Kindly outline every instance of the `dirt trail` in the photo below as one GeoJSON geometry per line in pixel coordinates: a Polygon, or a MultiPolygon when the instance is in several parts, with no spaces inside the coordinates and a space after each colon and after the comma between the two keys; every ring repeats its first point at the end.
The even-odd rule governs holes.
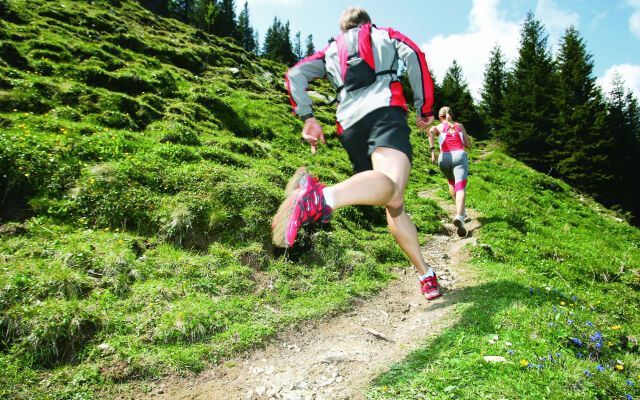
{"type": "MultiPolygon", "coordinates": [[[[445,288],[444,295],[428,303],[420,294],[415,270],[411,265],[397,269],[398,279],[375,296],[357,303],[352,312],[336,317],[309,323],[281,333],[263,348],[237,357],[191,378],[171,377],[161,379],[153,384],[151,391],[141,397],[148,399],[316,399],[361,399],[368,383],[395,363],[400,361],[413,351],[419,348],[425,337],[436,334],[455,322],[455,308],[459,290],[473,282],[473,278],[462,265],[468,255],[464,245],[477,244],[476,231],[480,226],[477,213],[468,208],[467,226],[469,233],[465,239],[458,238],[449,220],[444,223],[450,234],[435,236],[422,248],[425,258],[434,268],[439,276],[441,286],[445,288]]],[[[453,216],[454,208],[452,201],[444,201],[434,196],[435,190],[420,193],[422,197],[434,199],[453,216]]]]}

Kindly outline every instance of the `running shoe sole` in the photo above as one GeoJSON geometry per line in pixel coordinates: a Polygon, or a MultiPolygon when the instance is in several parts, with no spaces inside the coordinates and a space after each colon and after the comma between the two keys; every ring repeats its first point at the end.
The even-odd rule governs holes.
{"type": "Polygon", "coordinates": [[[466,237],[467,235],[467,230],[465,226],[464,227],[464,223],[461,219],[455,218],[453,221],[454,226],[457,228],[457,235],[461,237],[466,237]]]}

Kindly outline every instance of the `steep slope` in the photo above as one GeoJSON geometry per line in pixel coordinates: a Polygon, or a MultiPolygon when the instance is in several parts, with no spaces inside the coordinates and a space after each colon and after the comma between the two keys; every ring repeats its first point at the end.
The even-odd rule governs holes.
{"type": "MultiPolygon", "coordinates": [[[[197,370],[232,353],[259,344],[286,325],[349,308],[354,298],[371,294],[392,278],[391,269],[407,261],[387,232],[383,211],[370,207],[355,207],[336,213],[333,223],[303,231],[295,247],[286,252],[271,246],[269,222],[282,197],[283,186],[298,166],[311,164],[322,181],[330,183],[347,178],[351,167],[334,134],[333,111],[325,99],[333,92],[326,81],[313,84],[317,113],[330,141],[313,158],[299,136],[302,123],[292,115],[284,83],[286,67],[252,56],[229,41],[210,36],[173,20],[158,18],[131,1],[1,1],[0,6],[0,198],[2,204],[0,296],[0,392],[9,398],[88,395],[112,384],[174,371],[197,370]]],[[[441,229],[436,204],[411,193],[407,207],[424,211],[426,217],[416,216],[422,238],[441,229]]]]}

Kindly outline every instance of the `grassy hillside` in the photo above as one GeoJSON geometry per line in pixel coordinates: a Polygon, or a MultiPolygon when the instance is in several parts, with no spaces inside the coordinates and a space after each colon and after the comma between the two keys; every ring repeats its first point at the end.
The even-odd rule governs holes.
{"type": "Polygon", "coordinates": [[[631,399],[640,397],[640,232],[622,221],[593,201],[582,196],[563,183],[534,171],[498,151],[471,165],[468,205],[484,214],[479,240],[486,245],[473,248],[469,266],[479,278],[478,283],[463,290],[457,306],[457,322],[443,334],[426,340],[424,347],[375,380],[368,394],[371,399],[631,399]],[[488,356],[505,357],[502,362],[493,363],[483,360],[488,356]]]}
{"type": "MultiPolygon", "coordinates": [[[[292,114],[284,83],[285,67],[247,54],[230,41],[218,39],[171,20],[160,19],[130,1],[0,1],[0,187],[3,224],[0,228],[0,396],[6,398],[93,398],[95,391],[111,390],[112,385],[175,371],[198,370],[232,353],[258,344],[286,325],[347,309],[353,298],[371,293],[391,279],[390,269],[408,262],[387,232],[383,210],[357,206],[337,213],[332,223],[305,231],[289,252],[271,247],[270,220],[281,200],[285,183],[298,166],[311,165],[324,183],[338,182],[350,174],[350,165],[335,136],[333,109],[319,97],[316,112],[330,139],[314,158],[300,138],[301,122],[292,114]]],[[[409,209],[425,213],[417,218],[422,237],[441,229],[434,202],[423,200],[414,192],[409,195],[409,209]]],[[[325,81],[311,88],[327,96],[333,92],[325,81]]]]}
{"type": "MultiPolygon", "coordinates": [[[[34,1],[0,0],[0,218],[0,398],[107,398],[130,382],[176,371],[197,371],[232,354],[259,344],[285,326],[347,310],[354,298],[369,295],[392,279],[391,268],[409,263],[387,232],[382,208],[354,207],[338,210],[331,223],[306,230],[288,252],[270,246],[270,219],[278,207],[287,178],[301,165],[311,165],[322,181],[332,184],[349,176],[351,167],[335,136],[332,107],[318,97],[316,112],[326,131],[329,143],[313,158],[299,134],[302,123],[292,115],[283,80],[286,67],[248,55],[231,42],[209,36],[177,22],[158,18],[129,1],[34,1]]],[[[416,398],[414,389],[433,397],[469,397],[472,389],[489,399],[500,385],[532,396],[577,387],[582,397],[623,398],[624,393],[639,394],[623,386],[640,372],[638,353],[638,231],[616,221],[594,203],[580,198],[572,189],[496,152],[471,167],[469,204],[486,215],[481,240],[491,245],[476,251],[473,263],[483,281],[467,291],[469,300],[460,306],[462,321],[373,385],[371,397],[416,398]],[[479,360],[494,334],[513,343],[515,354],[503,352],[514,364],[488,367],[479,360]],[[572,362],[560,368],[538,369],[539,357],[556,350],[572,362]],[[609,367],[621,360],[624,370],[608,369],[599,375],[590,352],[609,367]],[[595,334],[588,321],[607,338],[601,353],[589,339],[595,334]],[[580,319],[564,321],[571,308],[580,309],[580,319]],[[558,318],[553,329],[542,316],[558,318]],[[571,346],[578,338],[589,352],[571,346]],[[588,381],[582,367],[594,374],[588,381]],[[520,366],[523,359],[537,368],[520,366]]],[[[415,160],[406,205],[424,240],[439,230],[442,213],[434,202],[419,198],[417,192],[445,183],[436,168],[427,162],[428,146],[423,136],[414,135],[415,160]]],[[[311,89],[325,96],[333,94],[327,82],[316,82],[311,89]]]]}

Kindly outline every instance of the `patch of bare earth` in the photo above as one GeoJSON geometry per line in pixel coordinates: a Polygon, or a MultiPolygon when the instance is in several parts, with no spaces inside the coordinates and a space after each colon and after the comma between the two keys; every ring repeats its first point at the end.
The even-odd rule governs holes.
{"type": "MultiPolygon", "coordinates": [[[[425,259],[436,269],[444,295],[428,303],[420,293],[416,273],[412,265],[397,269],[398,279],[372,298],[359,301],[352,312],[323,320],[305,323],[281,333],[262,348],[244,354],[189,378],[170,376],[151,383],[151,390],[136,398],[157,399],[361,399],[369,382],[422,345],[425,337],[436,335],[456,321],[457,317],[454,311],[461,288],[473,283],[474,277],[463,267],[468,254],[466,244],[477,244],[478,215],[468,208],[467,226],[469,233],[466,238],[458,238],[450,221],[444,223],[451,234],[432,237],[423,248],[425,259]]],[[[446,202],[434,196],[434,191],[420,192],[421,196],[434,199],[453,216],[453,201],[446,202]]]]}

